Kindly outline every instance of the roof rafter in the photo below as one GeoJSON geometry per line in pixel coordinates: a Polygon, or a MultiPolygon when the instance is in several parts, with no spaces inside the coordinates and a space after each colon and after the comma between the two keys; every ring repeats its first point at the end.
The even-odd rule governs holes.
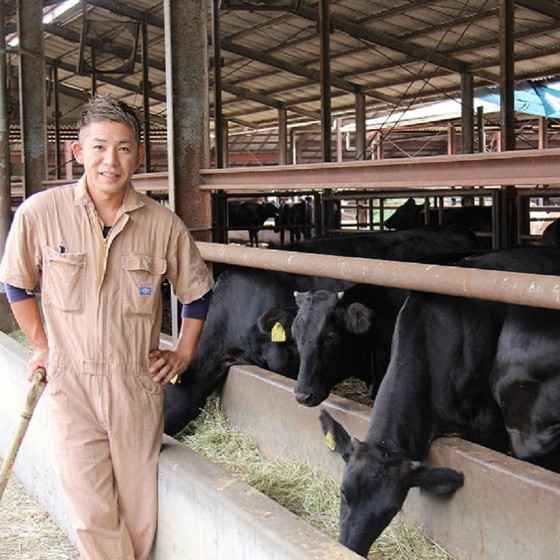
{"type": "MultiPolygon", "coordinates": [[[[331,16],[330,21],[331,26],[355,38],[359,39],[391,49],[413,57],[418,60],[422,60],[457,73],[465,73],[469,71],[468,64],[454,59],[448,56],[440,54],[434,51],[421,46],[409,43],[381,32],[372,32],[361,26],[339,17],[331,16]]],[[[293,10],[294,13],[312,21],[318,21],[318,13],[311,9],[301,6],[293,10]]]]}

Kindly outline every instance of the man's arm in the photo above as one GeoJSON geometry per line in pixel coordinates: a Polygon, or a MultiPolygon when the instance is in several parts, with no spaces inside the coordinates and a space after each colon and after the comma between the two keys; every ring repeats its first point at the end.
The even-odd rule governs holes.
{"type": "Polygon", "coordinates": [[[150,353],[149,357],[156,360],[150,367],[150,372],[153,376],[153,380],[158,383],[165,385],[171,381],[176,375],[185,371],[188,367],[194,355],[200,339],[205,321],[201,319],[197,319],[189,317],[183,317],[181,327],[177,342],[174,350],[155,350],[150,353]]]}
{"type": "Polygon", "coordinates": [[[35,297],[24,299],[10,303],[12,311],[17,322],[27,339],[33,351],[33,354],[28,364],[27,371],[29,380],[31,380],[34,372],[38,367],[43,367],[47,372],[48,354],[48,343],[46,333],[43,326],[39,305],[35,297]]]}

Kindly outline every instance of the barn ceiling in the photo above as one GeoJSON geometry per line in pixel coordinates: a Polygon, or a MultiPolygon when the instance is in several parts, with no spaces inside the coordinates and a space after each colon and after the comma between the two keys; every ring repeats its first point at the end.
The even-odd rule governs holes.
{"type": "MultiPolygon", "coordinates": [[[[367,118],[389,116],[432,101],[456,99],[460,96],[461,73],[472,73],[475,87],[496,87],[500,78],[499,20],[501,0],[330,0],[330,55],[332,116],[336,124],[352,121],[356,92],[365,94],[367,118]]],[[[307,133],[310,151],[321,114],[320,71],[320,36],[318,28],[318,2],[311,0],[221,0],[219,9],[223,66],[221,70],[223,110],[232,140],[246,151],[248,165],[256,152],[274,150],[278,108],[286,108],[289,126],[303,139],[307,133]]],[[[44,24],[45,50],[48,73],[56,66],[60,91],[71,100],[63,108],[62,121],[74,125],[72,110],[91,94],[92,87],[91,67],[95,58],[97,91],[117,96],[138,107],[142,106],[142,72],[141,53],[142,23],[145,27],[148,50],[150,112],[154,128],[164,131],[166,114],[164,26],[163,3],[149,0],[83,0],[58,16],[56,11],[64,2],[44,1],[44,13],[55,18],[44,24]]],[[[560,2],[551,0],[516,0],[515,5],[515,77],[517,81],[537,80],[541,83],[560,80],[560,2]]],[[[7,40],[12,41],[17,34],[15,0],[6,0],[5,7],[7,40]]],[[[445,125],[437,125],[437,113],[431,128],[424,125],[422,136],[427,147],[436,135],[446,140],[445,125]]],[[[9,63],[17,68],[17,45],[10,48],[9,63]]],[[[537,117],[518,114],[528,128],[537,117]]],[[[400,131],[398,120],[389,125],[401,135],[410,135],[410,130],[400,131]]],[[[212,111],[212,68],[210,64],[209,97],[212,111]]],[[[210,38],[213,26],[209,19],[208,28],[210,38]]]]}

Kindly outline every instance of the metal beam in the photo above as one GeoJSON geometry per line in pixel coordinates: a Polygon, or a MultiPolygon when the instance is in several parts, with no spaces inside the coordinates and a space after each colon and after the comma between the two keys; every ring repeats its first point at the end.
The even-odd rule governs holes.
{"type": "Polygon", "coordinates": [[[123,16],[140,22],[144,22],[159,28],[164,29],[164,19],[156,16],[151,13],[147,12],[128,6],[121,2],[116,2],[113,0],[82,0],[84,4],[105,9],[117,15],[123,16]]]}
{"type": "MultiPolygon", "coordinates": [[[[320,83],[320,72],[301,65],[290,63],[268,54],[245,47],[228,40],[223,40],[221,45],[223,49],[237,55],[245,57],[296,75],[302,76],[313,82],[320,83]]],[[[356,93],[361,91],[361,86],[344,80],[337,76],[331,74],[331,82],[333,86],[351,93],[356,93]]],[[[375,92],[371,92],[367,94],[373,98],[383,101],[392,105],[397,104],[395,99],[375,92]]]]}
{"type": "Polygon", "coordinates": [[[443,156],[421,157],[358,161],[340,163],[300,164],[296,166],[264,166],[256,168],[233,168],[225,170],[205,169],[200,170],[200,181],[203,189],[227,189],[239,191],[268,191],[286,189],[332,188],[343,189],[391,189],[466,186],[496,186],[504,184],[521,185],[558,184],[560,175],[560,149],[524,150],[443,156]]]}
{"type": "Polygon", "coordinates": [[[557,3],[551,2],[548,0],[515,0],[515,3],[524,7],[552,18],[560,20],[560,7],[557,3]]]}
{"type": "MultiPolygon", "coordinates": [[[[424,47],[406,42],[381,32],[375,32],[369,31],[364,27],[346,20],[342,18],[333,16],[331,19],[331,24],[333,28],[342,31],[355,38],[364,40],[370,43],[379,45],[410,56],[418,60],[422,60],[447,69],[453,72],[461,73],[469,70],[468,64],[454,59],[448,56],[440,54],[424,47]]],[[[293,13],[310,20],[317,21],[318,17],[315,11],[304,6],[299,6],[293,13]]]]}
{"type": "MultiPolygon", "coordinates": [[[[142,95],[143,91],[142,85],[135,86],[117,78],[102,73],[96,72],[96,77],[107,84],[115,86],[129,92],[142,95]]],[[[59,69],[60,69],[70,72],[76,71],[73,65],[66,63],[59,59],[54,59],[47,57],[45,60],[47,64],[57,64],[59,69]]],[[[164,94],[160,94],[152,90],[149,90],[149,96],[159,102],[166,102],[166,97],[164,94]]],[[[67,90],[74,89],[61,83],[60,88],[66,87],[67,90]]],[[[89,98],[88,94],[85,99],[89,98]]]]}

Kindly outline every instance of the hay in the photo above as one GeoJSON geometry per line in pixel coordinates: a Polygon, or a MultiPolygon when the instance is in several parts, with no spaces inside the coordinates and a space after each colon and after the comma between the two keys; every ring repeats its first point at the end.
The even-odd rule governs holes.
{"type": "MultiPolygon", "coordinates": [[[[339,487],[334,480],[308,462],[278,459],[269,460],[264,457],[248,434],[229,425],[217,398],[211,398],[198,418],[192,422],[176,437],[190,448],[216,463],[229,472],[254,487],[332,538],[338,539],[339,487]]],[[[451,556],[437,544],[432,541],[418,528],[406,524],[397,516],[374,544],[369,557],[376,560],[450,560],[451,556]]]]}
{"type": "Polygon", "coordinates": [[[30,349],[30,345],[27,339],[23,333],[20,329],[16,329],[8,333],[8,335],[19,343],[26,347],[30,349]]]}
{"type": "Polygon", "coordinates": [[[46,510],[39,505],[32,494],[26,490],[12,473],[0,504],[0,557],[4,560],[79,560],[79,554],[73,545],[52,520],[46,510]]]}

